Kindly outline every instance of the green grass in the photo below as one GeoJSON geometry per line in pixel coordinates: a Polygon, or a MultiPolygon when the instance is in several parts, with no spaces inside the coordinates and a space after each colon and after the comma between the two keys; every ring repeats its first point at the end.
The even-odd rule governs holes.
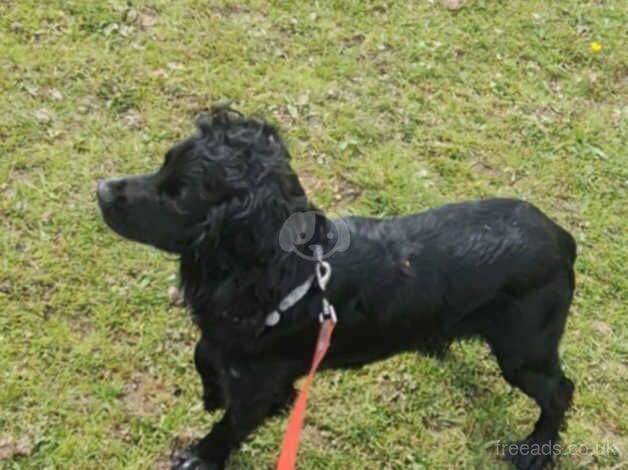
{"type": "MultiPolygon", "coordinates": [[[[625,3],[619,0],[506,2],[471,0],[459,11],[449,11],[439,2],[251,2],[248,7],[195,0],[63,1],[4,0],[0,2],[0,441],[0,466],[7,469],[165,468],[169,452],[204,432],[218,416],[201,413],[200,384],[192,365],[192,348],[197,335],[186,312],[169,304],[168,288],[175,284],[176,259],[118,239],[101,221],[93,195],[96,178],[154,169],[172,142],[191,133],[195,114],[226,99],[243,111],[262,115],[281,127],[293,154],[294,163],[315,202],[331,212],[382,215],[404,214],[451,201],[489,196],[514,196],[529,199],[570,230],[578,240],[577,293],[562,348],[565,368],[578,387],[564,440],[572,449],[560,458],[562,468],[628,468],[628,323],[627,318],[628,190],[628,58],[625,3]],[[591,41],[602,43],[601,54],[591,53],[591,41]],[[20,439],[25,456],[13,455],[20,439]]],[[[470,343],[456,345],[445,362],[405,354],[357,371],[324,373],[316,378],[298,463],[304,469],[380,469],[501,468],[494,451],[495,441],[519,439],[529,431],[537,413],[535,405],[503,382],[486,346],[470,343]]],[[[232,460],[232,468],[272,468],[286,420],[276,418],[264,425],[232,460]]]]}

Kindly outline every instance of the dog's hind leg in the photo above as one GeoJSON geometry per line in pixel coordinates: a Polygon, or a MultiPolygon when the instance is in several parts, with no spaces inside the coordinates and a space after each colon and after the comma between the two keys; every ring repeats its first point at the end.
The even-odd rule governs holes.
{"type": "Polygon", "coordinates": [[[506,446],[507,456],[519,469],[532,470],[541,470],[549,464],[557,450],[558,433],[564,421],[565,413],[570,405],[574,387],[572,382],[562,374],[557,356],[546,358],[547,363],[535,362],[525,362],[517,366],[504,359],[499,361],[504,376],[507,381],[535,400],[541,409],[541,414],[535,425],[533,432],[524,440],[517,444],[506,446]]]}
{"type": "Polygon", "coordinates": [[[496,328],[491,328],[487,333],[486,337],[496,357],[505,379],[536,401],[542,411],[532,433],[522,442],[505,447],[506,455],[517,468],[528,470],[540,470],[551,464],[553,455],[558,451],[558,434],[564,422],[565,414],[571,403],[574,385],[563,373],[560,362],[558,348],[572,296],[573,285],[568,277],[560,276],[545,286],[513,302],[505,312],[495,313],[496,328]]]}
{"type": "Polygon", "coordinates": [[[240,364],[230,364],[227,368],[229,375],[226,385],[226,410],[221,420],[217,422],[208,434],[189,449],[176,456],[172,464],[171,470],[214,470],[223,469],[231,451],[235,449],[267,418],[279,409],[285,408],[294,396],[292,383],[298,375],[293,365],[277,364],[248,364],[244,361],[240,364]]]}

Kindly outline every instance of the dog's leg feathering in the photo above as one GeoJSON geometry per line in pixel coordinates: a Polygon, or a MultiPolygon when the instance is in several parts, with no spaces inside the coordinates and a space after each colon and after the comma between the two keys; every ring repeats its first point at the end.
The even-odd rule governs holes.
{"type": "Polygon", "coordinates": [[[202,336],[195,347],[194,356],[194,361],[197,371],[201,377],[203,393],[203,399],[204,407],[207,412],[211,412],[218,409],[224,408],[225,404],[224,392],[221,386],[222,381],[220,375],[221,371],[219,366],[220,356],[221,352],[202,336]]]}
{"type": "Polygon", "coordinates": [[[279,409],[285,408],[294,397],[292,382],[299,375],[291,373],[291,368],[283,365],[256,363],[253,367],[249,361],[247,366],[229,365],[227,370],[238,372],[229,374],[229,379],[225,385],[227,393],[225,414],[220,421],[216,423],[209,433],[195,444],[175,457],[172,464],[171,470],[214,470],[223,469],[231,451],[235,449],[267,418],[279,409]]]}

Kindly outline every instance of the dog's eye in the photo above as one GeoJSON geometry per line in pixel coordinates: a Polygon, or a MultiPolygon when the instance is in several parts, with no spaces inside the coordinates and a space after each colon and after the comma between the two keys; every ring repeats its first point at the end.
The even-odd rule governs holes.
{"type": "Polygon", "coordinates": [[[163,193],[169,198],[174,199],[178,198],[182,195],[183,191],[183,187],[181,185],[177,184],[171,184],[164,186],[163,191],[163,193]]]}

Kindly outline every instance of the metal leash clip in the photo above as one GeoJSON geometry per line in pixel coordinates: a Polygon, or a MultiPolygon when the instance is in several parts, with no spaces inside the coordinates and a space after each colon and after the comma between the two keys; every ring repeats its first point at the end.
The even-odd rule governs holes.
{"type": "Polygon", "coordinates": [[[331,275],[331,267],[329,263],[321,260],[317,262],[316,268],[316,275],[318,283],[322,291],[325,291],[330,279],[331,275]]]}
{"type": "Polygon", "coordinates": [[[328,301],[326,297],[323,297],[323,302],[322,300],[323,307],[322,311],[319,315],[319,322],[322,323],[327,320],[331,320],[335,323],[337,323],[337,317],[335,309],[333,305],[328,301]]]}
{"type": "Polygon", "coordinates": [[[323,260],[323,250],[320,245],[316,245],[314,249],[317,260],[316,269],[315,267],[317,281],[321,290],[323,293],[322,306],[322,310],[319,316],[319,320],[322,324],[326,320],[331,320],[335,323],[337,323],[337,315],[334,307],[324,295],[332,273],[331,266],[328,262],[323,260]]]}

